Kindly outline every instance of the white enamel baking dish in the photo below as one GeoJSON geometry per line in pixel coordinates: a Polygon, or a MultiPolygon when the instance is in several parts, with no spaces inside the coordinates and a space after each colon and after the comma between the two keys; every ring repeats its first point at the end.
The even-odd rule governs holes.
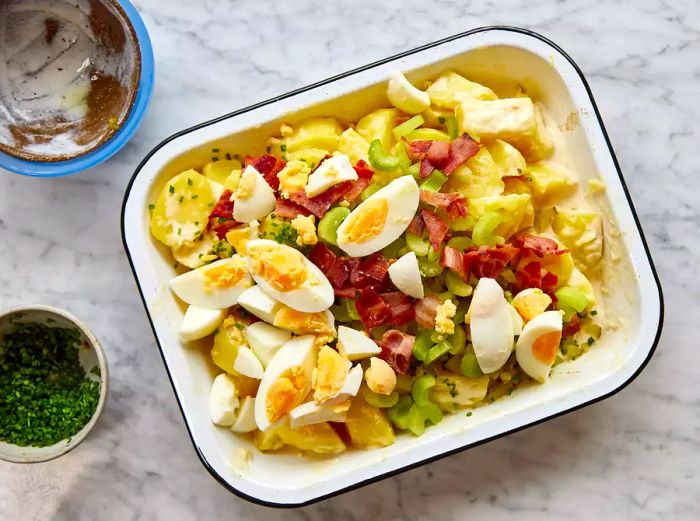
{"type": "Polygon", "coordinates": [[[573,61],[555,44],[532,32],[514,28],[494,27],[473,30],[366,66],[218,118],[175,134],[156,147],[138,167],[125,194],[122,219],[124,244],[152,327],[194,446],[206,469],[227,489],[248,500],[272,506],[300,506],[355,488],[593,403],[620,390],[641,371],[653,353],[661,331],[663,306],[661,290],[642,232],[590,90],[582,74],[573,61]],[[208,392],[214,373],[205,348],[183,347],[175,334],[184,311],[165,287],[174,272],[172,257],[149,234],[147,207],[167,179],[179,171],[205,163],[214,146],[246,153],[262,153],[266,137],[278,131],[280,120],[294,122],[312,115],[332,115],[349,122],[385,103],[384,92],[387,75],[397,69],[405,71],[410,79],[420,81],[450,67],[474,79],[494,85],[504,79],[517,81],[544,104],[557,125],[575,127],[562,133],[583,187],[587,179],[598,175],[608,187],[599,207],[607,217],[606,250],[609,291],[604,304],[621,327],[607,332],[589,353],[575,361],[557,367],[547,385],[517,391],[511,396],[476,410],[471,417],[456,413],[428,430],[423,437],[399,436],[395,445],[380,449],[347,452],[331,459],[307,459],[301,456],[258,453],[250,441],[212,426],[208,414],[208,392]],[[246,447],[255,454],[247,469],[232,464],[232,454],[237,447],[246,447]]]}

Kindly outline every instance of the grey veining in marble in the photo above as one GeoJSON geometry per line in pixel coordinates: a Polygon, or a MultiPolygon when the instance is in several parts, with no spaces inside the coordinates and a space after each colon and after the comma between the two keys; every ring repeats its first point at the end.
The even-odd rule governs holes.
{"type": "Polygon", "coordinates": [[[156,88],[146,120],[131,143],[104,166],[68,179],[32,180],[0,172],[0,306],[37,301],[66,307],[85,320],[106,345],[111,367],[111,395],[101,422],[86,444],[58,461],[30,467],[0,463],[0,520],[112,521],[274,519],[556,520],[696,518],[700,500],[700,285],[698,274],[700,260],[700,3],[693,0],[625,1],[469,1],[463,0],[359,1],[136,0],[153,38],[157,63],[156,88]],[[118,218],[123,192],[135,166],[151,147],[176,130],[319,79],[463,30],[490,24],[522,25],[545,34],[569,52],[588,76],[651,247],[666,295],[666,326],[658,351],[645,372],[622,392],[600,404],[309,508],[279,512],[251,505],[226,492],[204,470],[193,451],[144,314],[121,244],[118,218]]]}

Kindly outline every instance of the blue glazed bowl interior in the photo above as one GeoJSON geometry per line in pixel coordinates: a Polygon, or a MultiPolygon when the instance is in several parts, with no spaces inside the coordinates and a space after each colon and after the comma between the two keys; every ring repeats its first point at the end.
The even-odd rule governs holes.
{"type": "MultiPolygon", "coordinates": [[[[133,135],[145,113],[153,89],[154,65],[153,51],[147,30],[139,14],[129,0],[43,0],[44,4],[33,4],[32,11],[16,0],[0,6],[0,10],[14,8],[11,14],[22,22],[26,20],[27,32],[32,29],[40,31],[47,44],[53,43],[51,39],[61,37],[61,43],[66,49],[66,54],[75,50],[79,43],[80,32],[84,28],[99,36],[101,43],[109,44],[126,34],[127,45],[134,47],[130,66],[133,70],[127,72],[135,75],[129,87],[130,93],[126,104],[122,106],[122,116],[117,130],[107,136],[103,135],[99,145],[86,146],[85,151],[72,154],[62,154],[58,145],[53,152],[53,141],[49,141],[47,154],[56,154],[52,158],[45,160],[40,156],[22,158],[0,150],[0,168],[22,175],[38,177],[58,177],[80,172],[104,162],[121,149],[133,135]],[[120,28],[109,27],[115,23],[121,24],[120,28]],[[57,32],[56,26],[61,27],[64,32],[57,32]],[[75,40],[70,39],[76,33],[75,40]]],[[[53,66],[52,73],[57,75],[57,85],[62,79],[58,61],[51,61],[46,64],[39,64],[34,70],[53,66]]],[[[0,56],[8,71],[14,65],[16,69],[25,66],[18,61],[12,62],[14,56],[2,56],[4,51],[0,48],[0,56]]],[[[34,99],[29,95],[21,100],[32,110],[42,104],[41,93],[34,99]]],[[[116,63],[111,59],[116,53],[108,52],[106,56],[114,70],[122,71],[127,67],[122,63],[116,63]]],[[[14,28],[6,20],[11,20],[7,11],[0,16],[5,16],[5,38],[9,38],[14,28]]],[[[71,94],[49,92],[50,96],[70,99],[71,94]]],[[[87,80],[88,85],[93,86],[97,76],[91,72],[87,80]]],[[[83,63],[83,67],[102,64],[90,62],[91,52],[83,63]]],[[[66,83],[69,89],[79,82],[70,77],[66,83]]],[[[0,140],[5,141],[8,134],[0,132],[0,140]]],[[[6,40],[0,44],[7,49],[11,47],[6,40]]],[[[25,112],[26,106],[19,106],[16,112],[25,112]]],[[[49,84],[53,85],[53,77],[46,76],[49,84]]],[[[113,124],[114,118],[109,118],[109,125],[113,124]]],[[[60,101],[64,106],[70,102],[60,101]]],[[[63,123],[59,122],[54,126],[58,127],[63,123]]],[[[98,120],[102,124],[106,118],[98,120]]],[[[89,95],[82,98],[90,100],[89,95]]],[[[6,147],[13,148],[5,142],[6,147]]],[[[81,55],[76,51],[79,60],[81,55]]]]}

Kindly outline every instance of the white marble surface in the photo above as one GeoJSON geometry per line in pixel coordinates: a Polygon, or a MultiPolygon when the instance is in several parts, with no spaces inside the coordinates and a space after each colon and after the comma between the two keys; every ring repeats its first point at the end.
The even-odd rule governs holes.
{"type": "Polygon", "coordinates": [[[137,1],[156,47],[157,77],[153,101],[146,120],[132,142],[115,158],[92,171],[68,179],[36,180],[0,173],[0,306],[37,301],[66,307],[87,321],[106,345],[111,369],[111,395],[99,427],[83,446],[58,461],[34,466],[0,465],[0,520],[86,520],[293,519],[576,519],[696,519],[700,500],[700,368],[699,339],[700,185],[698,134],[700,115],[700,3],[690,0],[604,2],[586,1],[354,1],[307,0],[270,2],[232,0],[137,1]],[[644,373],[620,394],[599,404],[470,451],[302,510],[278,511],[250,505],[227,492],[208,475],[195,456],[141,306],[121,244],[118,216],[125,186],[138,162],[151,147],[176,130],[373,60],[474,27],[498,23],[525,26],[549,36],[571,54],[588,75],[645,230],[665,290],[667,319],[658,352],[644,373]]]}

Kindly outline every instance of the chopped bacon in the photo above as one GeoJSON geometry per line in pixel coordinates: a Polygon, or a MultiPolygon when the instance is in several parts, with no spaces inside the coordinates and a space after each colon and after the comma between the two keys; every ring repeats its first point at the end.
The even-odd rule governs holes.
{"type": "Polygon", "coordinates": [[[222,219],[217,218],[210,221],[211,230],[216,234],[217,238],[221,240],[225,239],[227,233],[232,229],[237,228],[244,225],[232,219],[220,220],[222,219]]]}
{"type": "Polygon", "coordinates": [[[467,204],[466,199],[462,198],[461,199],[457,199],[448,205],[447,209],[447,213],[450,218],[454,219],[460,217],[467,217],[467,204]]]}
{"type": "Polygon", "coordinates": [[[380,294],[370,288],[359,289],[359,296],[355,302],[356,308],[361,320],[367,329],[379,326],[383,324],[392,317],[392,312],[390,307],[383,299],[380,294]]]}
{"type": "Polygon", "coordinates": [[[428,231],[430,241],[434,251],[438,251],[446,236],[449,229],[449,226],[434,213],[428,210],[422,209],[420,214],[428,231]]]}
{"type": "Polygon", "coordinates": [[[453,270],[464,280],[468,280],[468,275],[465,266],[463,253],[457,249],[452,247],[446,246],[443,251],[441,258],[441,265],[453,270]]]}
{"type": "Polygon", "coordinates": [[[480,144],[464,132],[463,134],[451,142],[449,148],[449,160],[442,170],[447,175],[449,175],[461,165],[476,154],[480,148],[480,144]]]}
{"type": "Polygon", "coordinates": [[[408,296],[399,291],[394,291],[395,292],[382,293],[381,296],[384,301],[391,308],[391,317],[389,321],[392,325],[399,326],[403,325],[413,320],[415,316],[414,306],[408,296]]]}
{"type": "Polygon", "coordinates": [[[336,297],[340,298],[344,298],[353,299],[356,294],[357,289],[351,286],[340,288],[334,288],[334,292],[336,297]]]}
{"type": "Polygon", "coordinates": [[[342,197],[345,200],[349,202],[353,202],[371,182],[371,178],[364,178],[360,177],[360,178],[356,180],[351,182],[352,183],[349,189],[342,197]]]}
{"type": "Polygon", "coordinates": [[[433,141],[427,153],[426,158],[435,168],[440,169],[444,168],[450,160],[451,143],[444,141],[433,141]]]}
{"type": "Polygon", "coordinates": [[[443,193],[427,190],[420,190],[420,201],[439,208],[446,209],[455,202],[460,201],[464,202],[464,197],[458,192],[443,193]]]}
{"type": "Polygon", "coordinates": [[[529,234],[521,233],[514,237],[512,241],[515,246],[519,247],[524,254],[533,254],[540,258],[550,254],[559,255],[566,253],[569,250],[559,250],[559,246],[553,239],[541,236],[537,236],[529,234]]]}
{"type": "Polygon", "coordinates": [[[541,265],[539,262],[533,261],[518,269],[515,273],[516,283],[515,288],[517,292],[527,288],[533,288],[542,289],[542,274],[541,265]]]}
{"type": "Polygon", "coordinates": [[[421,178],[425,178],[429,176],[435,169],[435,166],[426,159],[425,159],[421,161],[420,166],[419,174],[421,178]]]}
{"type": "Polygon", "coordinates": [[[210,218],[222,218],[227,219],[232,218],[233,212],[234,202],[231,200],[232,192],[226,188],[223,192],[215,206],[213,208],[210,214],[210,218]]]}
{"type": "Polygon", "coordinates": [[[430,295],[418,301],[415,306],[415,319],[418,325],[424,328],[434,328],[435,324],[435,319],[437,312],[437,307],[441,305],[443,302],[438,296],[430,295]]]}
{"type": "Polygon", "coordinates": [[[309,260],[318,267],[326,276],[333,287],[337,290],[345,289],[349,276],[350,271],[347,265],[324,244],[319,241],[308,255],[309,260]]]}
{"type": "Polygon", "coordinates": [[[352,263],[350,270],[350,283],[358,289],[371,287],[379,291],[384,288],[388,279],[388,274],[389,262],[379,251],[360,261],[352,263]]]}
{"type": "Polygon", "coordinates": [[[568,337],[572,336],[576,334],[580,331],[581,327],[581,322],[579,316],[575,313],[570,320],[564,325],[562,333],[562,337],[568,337]]]}
{"type": "Polygon", "coordinates": [[[413,348],[415,341],[415,337],[402,332],[398,330],[393,329],[385,332],[379,344],[382,350],[379,357],[386,361],[397,373],[404,374],[409,370],[413,348]]]}
{"type": "Polygon", "coordinates": [[[486,246],[476,247],[470,248],[464,255],[465,269],[467,273],[471,272],[478,278],[486,277],[491,278],[497,278],[506,265],[512,261],[515,256],[519,253],[518,249],[510,245],[499,245],[494,248],[490,248],[486,246]]]}
{"type": "Polygon", "coordinates": [[[555,274],[550,272],[546,272],[542,278],[542,290],[550,296],[555,304],[558,300],[555,293],[558,282],[558,278],[555,274]]]}
{"type": "Polygon", "coordinates": [[[352,188],[352,182],[346,181],[336,185],[315,197],[309,198],[303,190],[289,194],[289,199],[305,208],[318,218],[322,218],[331,206],[345,195],[352,188]]]}
{"type": "Polygon", "coordinates": [[[296,203],[287,199],[280,198],[276,200],[275,214],[276,216],[284,218],[292,219],[299,215],[307,216],[311,213],[307,209],[296,203]]]}
{"type": "Polygon", "coordinates": [[[407,151],[412,161],[417,161],[425,159],[430,148],[433,142],[428,140],[416,140],[409,143],[407,151]]]}
{"type": "Polygon", "coordinates": [[[416,214],[408,226],[407,230],[417,236],[421,236],[425,227],[425,224],[420,214],[416,214]]]}
{"type": "Polygon", "coordinates": [[[276,191],[279,189],[279,180],[277,176],[278,172],[282,170],[286,164],[283,160],[272,155],[267,154],[259,157],[246,156],[244,159],[245,166],[251,165],[259,172],[270,186],[276,191]]]}
{"type": "Polygon", "coordinates": [[[359,179],[371,179],[374,174],[374,172],[364,160],[360,159],[354,166],[354,169],[358,175],[359,179]]]}

